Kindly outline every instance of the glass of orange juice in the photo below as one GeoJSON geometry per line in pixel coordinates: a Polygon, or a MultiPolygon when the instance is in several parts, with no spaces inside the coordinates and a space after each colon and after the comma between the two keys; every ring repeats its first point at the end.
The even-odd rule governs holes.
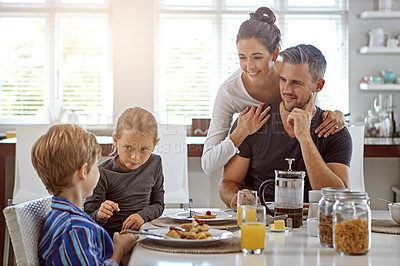
{"type": "Polygon", "coordinates": [[[245,189],[243,190],[238,191],[237,202],[237,222],[240,227],[241,223],[241,218],[242,208],[240,207],[247,205],[257,206],[258,202],[257,193],[257,191],[245,189]]]}
{"type": "Polygon", "coordinates": [[[259,205],[260,206],[246,205],[241,206],[242,210],[241,217],[241,247],[243,252],[247,254],[261,254],[263,251],[265,246],[266,226],[266,211],[265,206],[259,205]]]}

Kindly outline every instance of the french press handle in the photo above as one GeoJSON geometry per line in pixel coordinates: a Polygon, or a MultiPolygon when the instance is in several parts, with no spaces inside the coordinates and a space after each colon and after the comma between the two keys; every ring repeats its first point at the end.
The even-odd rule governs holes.
{"type": "Polygon", "coordinates": [[[264,193],[265,188],[271,183],[275,184],[275,180],[273,179],[269,179],[267,180],[266,180],[260,185],[258,193],[259,193],[261,202],[266,208],[266,213],[272,216],[274,216],[274,213],[269,209],[265,200],[264,193]]]}

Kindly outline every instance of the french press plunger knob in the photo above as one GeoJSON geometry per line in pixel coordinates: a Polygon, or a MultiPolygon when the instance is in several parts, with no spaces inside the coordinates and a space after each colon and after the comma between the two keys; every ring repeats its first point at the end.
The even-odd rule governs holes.
{"type": "Polygon", "coordinates": [[[286,161],[288,161],[289,167],[288,171],[292,171],[291,166],[292,166],[292,162],[296,160],[293,158],[285,158],[286,161]]]}

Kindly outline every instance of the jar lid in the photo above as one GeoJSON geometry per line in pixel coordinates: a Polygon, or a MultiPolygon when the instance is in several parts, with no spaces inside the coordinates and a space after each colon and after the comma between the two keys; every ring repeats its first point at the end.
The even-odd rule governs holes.
{"type": "Polygon", "coordinates": [[[321,191],[322,196],[329,199],[334,199],[335,193],[345,191],[350,191],[349,188],[344,188],[328,187],[324,187],[326,188],[322,188],[321,191]]]}
{"type": "Polygon", "coordinates": [[[350,191],[343,191],[335,193],[335,199],[338,200],[355,200],[353,199],[367,200],[369,199],[368,195],[366,192],[350,191]]]}

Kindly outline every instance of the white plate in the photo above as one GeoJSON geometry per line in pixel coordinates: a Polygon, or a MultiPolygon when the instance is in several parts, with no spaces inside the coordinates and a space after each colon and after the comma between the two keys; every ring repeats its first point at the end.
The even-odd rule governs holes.
{"type": "Polygon", "coordinates": [[[292,228],[286,227],[285,226],[285,230],[283,230],[269,229],[268,227],[267,232],[288,232],[292,231],[292,228]]]}
{"type": "MultiPolygon", "coordinates": [[[[196,220],[202,221],[209,224],[214,223],[219,223],[229,221],[233,221],[237,220],[237,215],[236,213],[231,211],[227,212],[223,212],[219,210],[218,211],[212,210],[211,209],[211,213],[216,216],[216,218],[210,219],[198,219],[196,220]]],[[[196,219],[194,218],[189,218],[189,211],[178,211],[178,212],[166,214],[166,217],[177,220],[184,221],[191,221],[196,219]]],[[[193,209],[191,210],[197,212],[202,213],[207,212],[203,209],[193,209]]]]}
{"type": "MultiPolygon", "coordinates": [[[[157,241],[159,244],[171,246],[190,247],[200,246],[204,246],[209,245],[222,240],[232,238],[233,233],[227,230],[209,229],[209,231],[212,235],[212,239],[197,240],[189,239],[180,239],[176,238],[170,239],[166,239],[155,236],[148,235],[146,238],[150,238],[157,241]]],[[[154,229],[149,229],[146,231],[164,235],[165,235],[169,232],[169,228],[156,228],[154,229]]]]}

